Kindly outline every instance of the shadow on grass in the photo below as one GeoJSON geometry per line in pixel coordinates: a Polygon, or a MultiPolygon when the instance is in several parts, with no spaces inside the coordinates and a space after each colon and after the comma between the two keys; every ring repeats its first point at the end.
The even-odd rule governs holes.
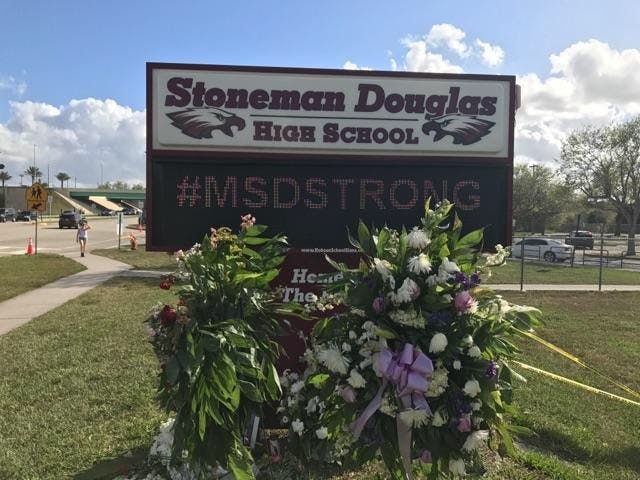
{"type": "Polygon", "coordinates": [[[554,430],[546,429],[538,429],[534,435],[522,440],[528,445],[542,453],[549,452],[566,461],[571,462],[578,462],[584,464],[607,464],[619,467],[625,467],[636,472],[640,473],[640,447],[634,446],[627,446],[616,450],[610,449],[590,451],[578,443],[571,437],[554,430]]]}
{"type": "Polygon", "coordinates": [[[104,460],[100,461],[87,470],[76,474],[71,477],[74,480],[110,480],[117,476],[128,475],[135,471],[135,469],[143,464],[147,458],[149,450],[148,446],[144,447],[139,447],[131,451],[129,451],[116,458],[104,460]]]}

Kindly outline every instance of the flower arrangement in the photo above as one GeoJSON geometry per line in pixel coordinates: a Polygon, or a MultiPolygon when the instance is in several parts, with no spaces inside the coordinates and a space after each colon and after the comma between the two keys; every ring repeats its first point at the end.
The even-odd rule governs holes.
{"type": "Polygon", "coordinates": [[[344,313],[319,321],[307,341],[305,373],[285,372],[281,379],[284,393],[279,410],[282,423],[289,427],[289,450],[303,465],[313,469],[314,462],[329,462],[354,468],[381,454],[392,479],[412,479],[418,471],[421,478],[448,478],[464,475],[467,468],[481,464],[478,449],[483,445],[509,454],[513,447],[504,414],[511,411],[512,380],[516,375],[507,361],[519,352],[510,339],[517,334],[516,328],[527,330],[539,323],[536,309],[514,306],[482,286],[482,278],[489,274],[488,267],[503,264],[508,252],[499,245],[493,255],[483,258],[477,250],[482,240],[481,229],[461,236],[462,225],[457,217],[450,223],[452,205],[445,201],[431,209],[428,201],[420,224],[409,231],[384,228],[369,230],[361,221],[356,236],[349,239],[362,255],[359,268],[351,269],[327,259],[344,275],[332,288],[334,293],[340,292],[346,308],[344,313]]]}
{"type": "Polygon", "coordinates": [[[279,332],[280,315],[302,311],[302,307],[293,303],[285,305],[280,302],[280,293],[271,289],[269,284],[277,275],[287,247],[284,236],[262,237],[267,227],[255,224],[255,217],[242,216],[241,230],[237,233],[226,227],[214,229],[187,252],[177,251],[178,274],[161,278],[160,288],[168,289],[176,282],[178,304],[159,306],[153,313],[149,321],[154,348],[161,364],[160,384],[162,405],[176,417],[170,429],[172,437],[171,451],[174,464],[189,464],[193,471],[222,468],[231,472],[236,479],[254,479],[252,454],[244,436],[247,424],[261,414],[262,403],[278,400],[281,394],[279,378],[274,365],[281,353],[275,338],[279,332]]]}

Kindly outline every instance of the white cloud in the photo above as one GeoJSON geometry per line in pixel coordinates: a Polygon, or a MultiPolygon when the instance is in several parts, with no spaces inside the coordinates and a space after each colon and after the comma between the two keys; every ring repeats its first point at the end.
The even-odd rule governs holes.
{"type": "Polygon", "coordinates": [[[600,41],[593,40],[575,43],[559,53],[550,56],[550,75],[545,79],[534,73],[519,76],[517,82],[522,86],[522,106],[516,117],[515,153],[517,160],[533,161],[550,163],[559,158],[562,141],[572,131],[588,125],[606,125],[612,122],[622,121],[640,113],[640,50],[634,49],[619,51],[600,41]]]}
{"type": "Polygon", "coordinates": [[[369,67],[362,67],[353,62],[352,63],[349,59],[343,64],[342,68],[346,70],[365,70],[369,71],[373,69],[369,67]]]}
{"type": "Polygon", "coordinates": [[[432,47],[436,47],[445,46],[456,53],[463,58],[469,56],[471,52],[469,47],[464,41],[466,33],[453,25],[444,23],[445,24],[437,24],[432,26],[429,32],[424,38],[427,44],[432,47]]]}
{"type": "Polygon", "coordinates": [[[409,38],[403,40],[403,44],[407,49],[405,56],[405,69],[411,71],[435,72],[446,73],[461,73],[464,71],[462,67],[452,63],[441,55],[430,51],[426,41],[409,38]]]}
{"type": "Polygon", "coordinates": [[[476,39],[475,44],[480,50],[479,55],[483,64],[492,67],[499,65],[503,62],[505,54],[504,50],[500,46],[481,41],[480,39],[476,39]]]}
{"type": "Polygon", "coordinates": [[[26,92],[27,88],[26,82],[19,80],[12,76],[4,76],[0,75],[0,90],[6,90],[18,95],[18,96],[22,96],[26,92]]]}
{"type": "Polygon", "coordinates": [[[17,176],[33,163],[33,145],[36,144],[36,164],[46,176],[42,179],[46,182],[47,164],[50,168],[51,183],[55,183],[55,175],[62,171],[76,178],[79,186],[94,186],[100,178],[102,164],[104,181],[122,180],[131,183],[145,183],[145,159],[146,115],[144,111],[135,111],[110,99],[102,100],[87,98],[80,100],[72,100],[66,105],[58,107],[43,103],[26,102],[11,102],[11,116],[7,122],[0,125],[0,144],[2,148],[2,159],[13,178],[11,183],[19,181],[17,176]]]}

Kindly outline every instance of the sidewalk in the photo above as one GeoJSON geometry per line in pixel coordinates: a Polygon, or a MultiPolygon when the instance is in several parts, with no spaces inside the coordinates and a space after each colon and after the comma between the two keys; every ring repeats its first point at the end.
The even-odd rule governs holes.
{"type": "Polygon", "coordinates": [[[89,254],[82,259],[76,252],[67,256],[86,266],[86,270],[58,280],[39,288],[25,293],[0,303],[0,335],[5,333],[73,299],[115,276],[123,274],[133,268],[126,264],[103,257],[89,254]]]}

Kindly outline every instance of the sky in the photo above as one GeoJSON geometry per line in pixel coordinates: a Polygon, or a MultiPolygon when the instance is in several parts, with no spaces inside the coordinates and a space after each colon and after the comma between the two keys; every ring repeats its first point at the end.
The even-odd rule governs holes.
{"type": "Polygon", "coordinates": [[[135,0],[0,0],[0,162],[13,177],[7,184],[20,184],[19,174],[34,162],[44,173],[54,184],[56,172],[68,173],[77,186],[93,187],[101,180],[145,183],[145,62],[160,62],[417,71],[516,75],[522,90],[522,106],[516,116],[515,163],[555,165],[564,138],[572,131],[588,126],[624,121],[640,114],[640,3],[636,0],[569,0],[521,1],[341,0],[305,1],[275,0],[193,1],[135,0]]]}

